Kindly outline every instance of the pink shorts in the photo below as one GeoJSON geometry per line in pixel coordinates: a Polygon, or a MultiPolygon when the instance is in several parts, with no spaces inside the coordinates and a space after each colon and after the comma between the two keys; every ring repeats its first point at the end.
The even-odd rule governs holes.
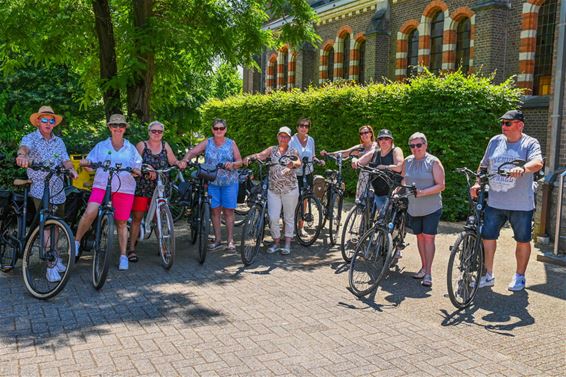
{"type": "Polygon", "coordinates": [[[150,203],[150,202],[152,198],[147,197],[135,196],[133,204],[132,211],[140,212],[144,212],[148,211],[150,203]]]}
{"type": "MultiPolygon", "coordinates": [[[[132,194],[121,193],[117,192],[112,194],[112,203],[114,210],[114,216],[115,220],[120,221],[125,221],[129,219],[131,210],[133,205],[134,195],[132,194]]],[[[88,202],[94,202],[102,205],[105,193],[104,189],[97,188],[93,188],[90,196],[88,202]]]]}

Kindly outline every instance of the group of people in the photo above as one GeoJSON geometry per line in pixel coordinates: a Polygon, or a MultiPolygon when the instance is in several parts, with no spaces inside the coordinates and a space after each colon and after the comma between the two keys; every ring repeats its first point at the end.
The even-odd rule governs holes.
{"type": "MultiPolygon", "coordinates": [[[[114,207],[120,251],[119,270],[128,270],[128,262],[136,262],[138,258],[135,248],[142,217],[147,209],[156,184],[156,173],[142,174],[140,170],[143,162],[158,169],[173,165],[185,170],[189,161],[204,153],[206,164],[223,166],[208,187],[211,203],[214,240],[209,247],[213,251],[224,247],[221,241],[221,216],[225,219],[227,234],[226,250],[235,250],[234,235],[234,210],[237,205],[239,183],[237,169],[255,159],[277,161],[283,156],[294,156],[285,166],[276,164],[269,169],[268,212],[273,243],[267,250],[268,253],[290,254],[295,228],[295,212],[303,182],[313,183],[314,162],[325,163],[316,158],[315,141],[309,134],[312,122],[306,118],[299,119],[294,135],[290,127],[281,127],[277,133],[277,144],[243,158],[235,141],[226,137],[227,127],[225,120],[215,119],[212,125],[212,135],[187,152],[181,160],[177,159],[170,146],[163,139],[164,125],[156,120],[148,125],[148,140],[140,142],[135,146],[123,137],[129,124],[122,114],[113,114],[106,123],[111,136],[96,145],[81,165],[110,160],[113,167],[117,163],[133,169],[132,174],[122,171],[112,182],[112,203],[114,207]],[[284,213],[284,246],[281,248],[280,210],[284,213]],[[127,221],[131,215],[132,221],[129,244],[127,234],[127,221]]],[[[480,287],[494,285],[493,262],[499,231],[507,220],[511,223],[516,243],[517,270],[508,288],[514,291],[523,289],[525,285],[525,274],[531,250],[531,222],[535,206],[533,174],[542,168],[543,162],[540,146],[537,140],[523,133],[524,117],[520,111],[512,110],[501,116],[502,133],[491,139],[480,164],[494,173],[502,162],[521,158],[528,162],[524,166],[512,168],[509,172],[511,179],[502,179],[495,174],[490,180],[490,191],[482,235],[485,254],[486,275],[481,278],[480,287]]],[[[341,153],[343,157],[352,156],[352,167],[356,169],[368,165],[399,173],[403,184],[416,186],[416,196],[409,197],[408,226],[416,236],[422,268],[413,275],[425,286],[432,286],[432,267],[435,251],[435,238],[442,212],[441,192],[445,189],[445,172],[441,161],[427,151],[428,141],[426,135],[418,131],[409,137],[408,144],[410,155],[405,158],[402,149],[395,145],[392,132],[384,128],[377,133],[377,141],[372,126],[364,124],[359,130],[359,143],[347,149],[334,152],[321,151],[321,155],[341,153]]],[[[31,160],[62,164],[69,169],[73,178],[77,176],[61,139],[53,134],[53,130],[63,119],[48,106],[42,106],[37,113],[31,114],[30,123],[37,127],[36,131],[24,137],[18,150],[17,165],[27,168],[31,160]]],[[[80,221],[75,239],[78,254],[80,241],[94,220],[104,197],[108,173],[100,168],[96,171],[92,190],[86,210],[80,221]]],[[[378,210],[385,204],[389,189],[388,184],[380,179],[370,179],[369,173],[362,171],[359,175],[356,197],[363,195],[368,185],[372,185],[375,205],[378,210]]],[[[44,173],[27,169],[32,183],[30,194],[38,208],[42,194],[44,173]]],[[[62,214],[65,198],[58,188],[62,181],[52,178],[52,192],[61,193],[51,199],[62,214]]],[[[47,269],[48,281],[58,281],[61,266],[55,264],[47,269]]],[[[479,184],[471,189],[471,196],[476,196],[479,184]]],[[[297,231],[302,231],[300,223],[297,231]]]]}

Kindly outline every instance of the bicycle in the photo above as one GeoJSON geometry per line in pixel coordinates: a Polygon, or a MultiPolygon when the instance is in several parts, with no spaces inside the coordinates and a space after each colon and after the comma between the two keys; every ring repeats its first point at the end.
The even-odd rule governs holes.
{"type": "Polygon", "coordinates": [[[149,208],[140,225],[139,240],[149,239],[154,229],[159,243],[159,250],[158,254],[161,258],[161,264],[167,271],[171,268],[174,262],[175,256],[175,247],[174,224],[173,216],[169,207],[169,200],[165,195],[165,188],[168,177],[168,173],[177,167],[171,167],[164,169],[157,170],[149,165],[144,164],[142,167],[142,173],[155,172],[157,176],[156,188],[151,199],[149,208]]]}
{"type": "Polygon", "coordinates": [[[74,237],[68,224],[62,219],[54,215],[55,210],[54,205],[50,204],[50,181],[53,176],[60,177],[69,174],[69,170],[61,166],[54,167],[38,163],[33,163],[28,167],[33,170],[47,172],[44,181],[44,188],[40,208],[27,231],[29,188],[31,181],[18,179],[14,180],[14,186],[24,188],[24,195],[13,192],[3,193],[4,204],[8,204],[3,210],[0,227],[0,259],[3,271],[8,271],[14,268],[19,257],[23,260],[22,268],[24,283],[27,290],[33,297],[40,299],[48,299],[57,295],[67,284],[74,262],[73,254],[74,246],[74,237]],[[50,281],[47,268],[56,268],[59,274],[59,279],[50,281]]]}
{"type": "Polygon", "coordinates": [[[176,222],[185,216],[192,205],[192,189],[191,180],[186,180],[183,174],[180,170],[178,170],[174,180],[173,179],[170,185],[170,189],[168,195],[169,199],[169,206],[174,222],[176,222]]]}
{"type": "Polygon", "coordinates": [[[514,160],[500,165],[495,173],[489,173],[487,167],[480,167],[479,171],[475,172],[465,167],[456,169],[456,172],[466,175],[468,194],[469,211],[464,230],[460,233],[455,242],[450,248],[450,255],[447,270],[447,277],[448,295],[452,303],[456,308],[461,309],[470,306],[478,290],[483,267],[484,252],[481,237],[484,221],[484,213],[487,206],[488,186],[490,178],[496,175],[509,176],[503,168],[508,165],[522,167],[526,162],[522,160],[514,160]],[[477,199],[471,198],[470,189],[477,180],[480,185],[477,199]]]}
{"type": "Polygon", "coordinates": [[[261,190],[251,197],[250,201],[251,207],[243,223],[242,238],[240,246],[240,253],[242,261],[245,266],[251,265],[257,256],[260,247],[264,239],[265,231],[265,224],[269,224],[268,213],[268,203],[267,199],[269,186],[269,168],[276,165],[287,166],[290,161],[296,160],[296,156],[282,155],[276,163],[269,160],[263,161],[253,158],[248,159],[251,162],[257,162],[259,165],[259,174],[261,185],[261,190]],[[263,168],[267,169],[265,175],[262,174],[263,168]]]}
{"type": "Polygon", "coordinates": [[[325,189],[323,196],[322,204],[324,208],[324,215],[322,227],[326,226],[326,221],[328,221],[329,227],[329,233],[330,243],[332,246],[336,244],[338,239],[338,234],[340,229],[343,203],[343,198],[345,190],[342,173],[343,163],[349,158],[344,158],[340,152],[336,155],[327,154],[324,158],[334,160],[337,166],[337,170],[329,169],[325,170],[325,189]]]}
{"type": "Polygon", "coordinates": [[[122,163],[116,163],[114,167],[111,167],[111,161],[107,160],[102,163],[99,162],[91,163],[85,166],[94,169],[100,168],[109,173],[105,190],[104,199],[99,207],[94,229],[93,233],[94,239],[93,245],[94,254],[92,266],[92,284],[96,290],[100,290],[105,283],[108,273],[110,257],[113,247],[113,238],[115,225],[114,220],[114,210],[111,199],[112,189],[112,180],[114,176],[121,172],[133,172],[131,167],[122,168],[122,163]]]}
{"type": "Polygon", "coordinates": [[[384,206],[379,212],[377,222],[362,235],[352,258],[349,271],[349,284],[352,291],[357,297],[362,297],[377,289],[378,285],[389,269],[395,266],[398,260],[395,256],[400,255],[400,251],[405,247],[404,240],[406,229],[408,197],[416,193],[415,185],[407,186],[400,183],[400,175],[389,171],[383,171],[375,168],[363,167],[370,175],[375,175],[384,180],[389,187],[389,193],[384,206]]]}
{"type": "Polygon", "coordinates": [[[307,165],[312,164],[317,161],[308,161],[308,157],[303,157],[302,162],[302,169],[303,173],[302,177],[297,177],[303,181],[303,186],[300,192],[295,214],[295,236],[298,242],[304,246],[310,246],[318,239],[323,225],[323,209],[320,201],[313,192],[312,188],[307,179],[306,170],[307,165]]]}

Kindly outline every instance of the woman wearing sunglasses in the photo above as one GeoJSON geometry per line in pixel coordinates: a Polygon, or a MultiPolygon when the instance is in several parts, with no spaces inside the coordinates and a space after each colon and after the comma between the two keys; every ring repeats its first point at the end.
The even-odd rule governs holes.
{"type": "Polygon", "coordinates": [[[237,205],[237,200],[239,183],[237,169],[242,165],[242,161],[240,153],[235,141],[226,137],[227,128],[225,120],[219,119],[214,119],[212,126],[213,137],[204,140],[188,152],[182,160],[186,162],[203,153],[205,154],[205,163],[212,166],[215,166],[220,163],[224,164],[224,169],[218,170],[216,179],[208,184],[208,193],[211,198],[211,214],[215,237],[215,241],[208,247],[212,251],[222,249],[221,240],[221,213],[223,212],[226,224],[227,232],[227,250],[235,251],[236,249],[233,239],[234,217],[234,211],[237,205]]]}
{"type": "MultiPolygon", "coordinates": [[[[160,121],[152,121],[148,127],[148,140],[139,142],[136,146],[137,151],[142,157],[143,164],[149,165],[155,169],[165,169],[171,165],[175,165],[182,169],[186,168],[186,163],[177,159],[169,144],[163,140],[164,126],[160,121]]],[[[135,250],[141,222],[145,213],[149,208],[150,201],[152,197],[157,183],[156,180],[157,176],[155,172],[150,172],[137,178],[134,202],[132,209],[132,219],[129,244],[129,248],[127,255],[129,261],[134,263],[138,261],[138,257],[135,250]]]]}
{"type": "Polygon", "coordinates": [[[417,132],[409,137],[409,146],[412,154],[406,158],[403,164],[402,173],[405,185],[413,184],[417,187],[416,197],[409,197],[409,206],[408,210],[409,218],[409,226],[417,238],[417,245],[421,260],[421,268],[413,277],[417,279],[422,279],[422,285],[428,287],[432,286],[431,268],[435,252],[435,238],[442,211],[442,204],[441,193],[445,187],[445,171],[439,159],[427,152],[427,138],[423,133],[417,132]]]}
{"type": "MultiPolygon", "coordinates": [[[[107,122],[107,126],[111,136],[107,139],[100,142],[90,151],[86,159],[79,162],[83,166],[87,166],[93,163],[103,163],[110,160],[110,166],[115,167],[118,163],[123,168],[129,167],[133,169],[131,173],[124,171],[120,172],[112,178],[112,205],[114,209],[114,217],[117,230],[120,251],[119,270],[128,270],[128,259],[126,253],[128,239],[127,224],[134,200],[136,181],[131,174],[140,175],[142,159],[135,147],[124,137],[128,124],[123,114],[112,114],[107,122]]],[[[75,237],[77,256],[79,251],[80,241],[97,216],[99,206],[102,204],[105,194],[108,175],[102,168],[98,168],[95,175],[91,193],[86,209],[79,223],[75,237]]]]}

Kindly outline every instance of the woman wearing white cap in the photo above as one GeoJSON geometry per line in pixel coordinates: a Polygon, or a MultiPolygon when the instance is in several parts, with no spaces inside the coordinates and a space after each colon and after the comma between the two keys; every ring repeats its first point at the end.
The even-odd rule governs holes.
{"type": "MultiPolygon", "coordinates": [[[[271,233],[274,243],[267,251],[269,253],[274,253],[280,249],[282,255],[290,255],[290,246],[294,231],[295,217],[295,209],[297,205],[299,194],[298,183],[295,170],[301,166],[301,161],[297,157],[297,160],[289,162],[288,166],[282,166],[278,164],[272,166],[269,171],[268,209],[271,233]],[[280,244],[281,234],[279,224],[282,207],[284,212],[285,234],[285,247],[281,249],[280,244]]],[[[259,153],[249,156],[243,160],[246,165],[251,157],[261,160],[265,160],[269,157],[273,163],[278,161],[281,156],[294,156],[299,157],[298,151],[290,146],[291,132],[290,128],[286,127],[281,127],[277,133],[278,145],[270,147],[259,153]]]]}
{"type": "MultiPolygon", "coordinates": [[[[175,165],[182,169],[186,168],[186,163],[177,159],[169,144],[163,140],[164,126],[160,121],[153,121],[148,126],[148,131],[149,139],[145,141],[140,141],[136,146],[138,153],[142,156],[143,164],[149,165],[158,170],[167,168],[171,165],[175,165]]],[[[157,183],[156,180],[157,177],[155,172],[151,172],[137,178],[134,202],[132,209],[132,221],[130,231],[129,250],[127,253],[128,261],[134,263],[138,261],[138,257],[135,251],[136,242],[139,234],[140,225],[145,212],[149,209],[149,205],[157,183]]]]}

